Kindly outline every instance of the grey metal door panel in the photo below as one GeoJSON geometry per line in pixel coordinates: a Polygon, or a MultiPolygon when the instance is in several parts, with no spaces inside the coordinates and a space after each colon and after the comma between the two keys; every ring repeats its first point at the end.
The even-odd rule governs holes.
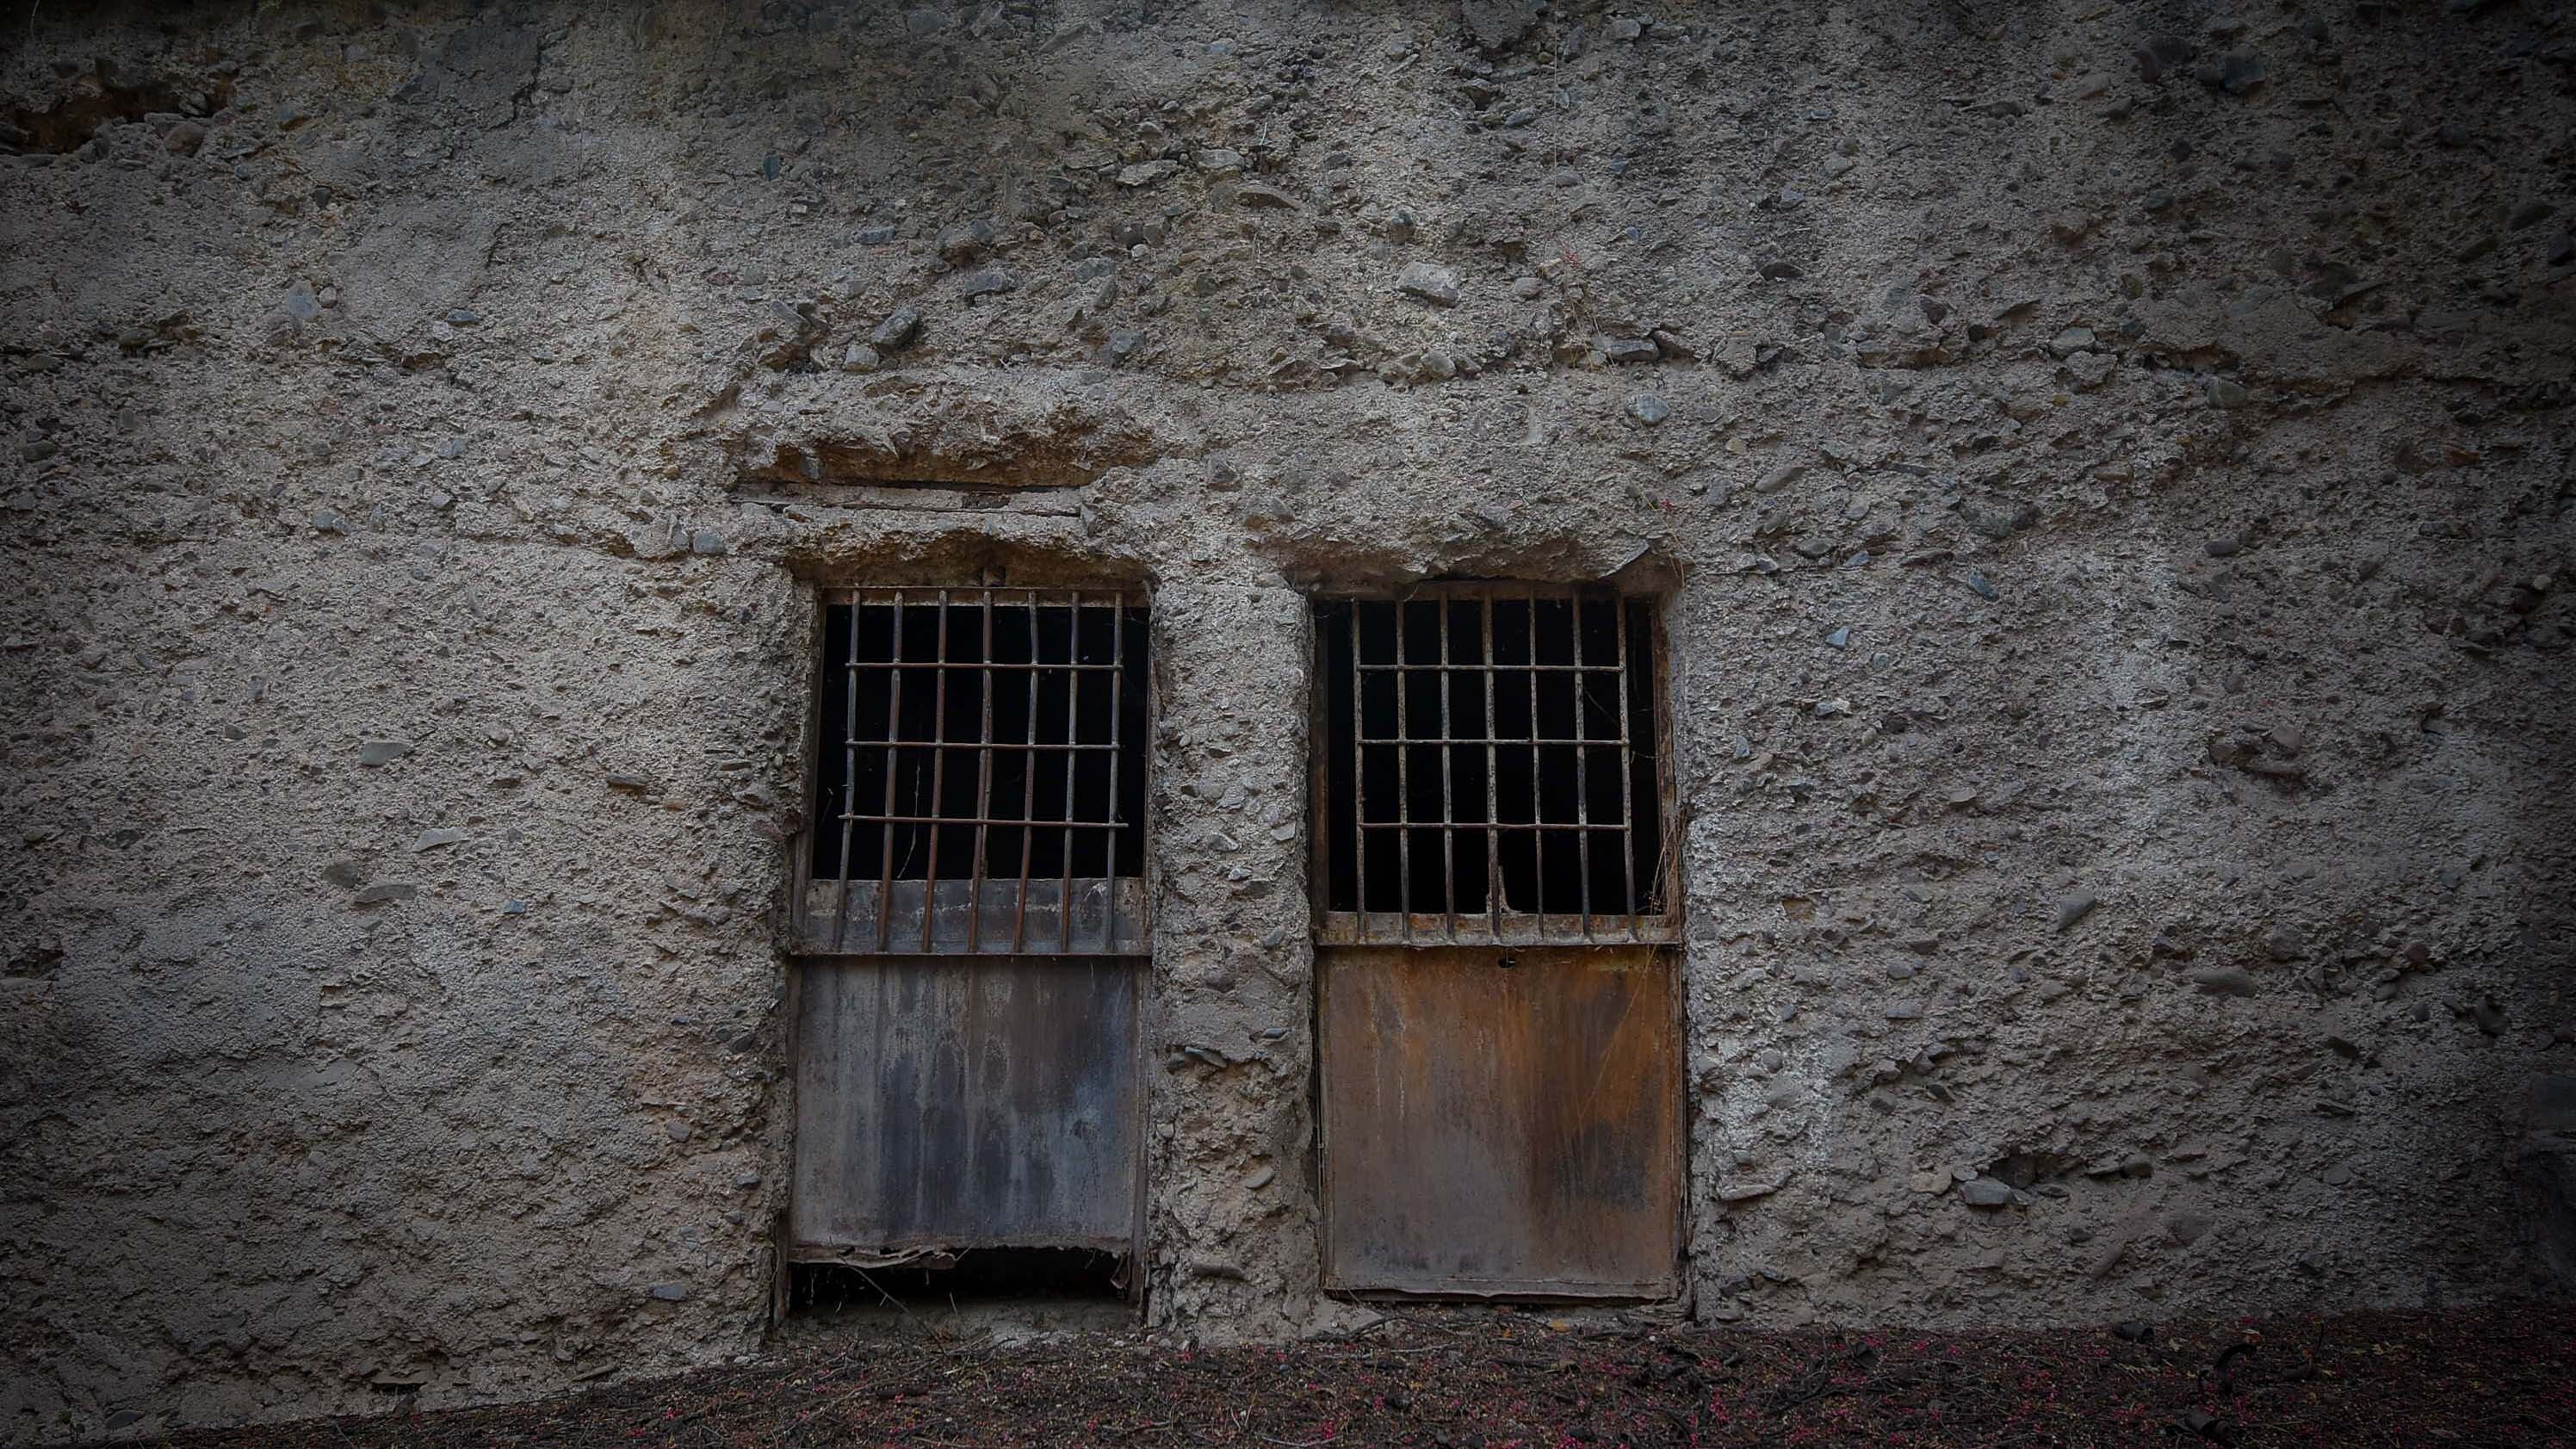
{"type": "Polygon", "coordinates": [[[1141,962],[1047,958],[880,958],[864,962],[806,962],[799,969],[796,1175],[789,1219],[790,1256],[832,1257],[837,1250],[1069,1246],[1128,1252],[1135,1236],[1141,1149],[1138,1017],[1141,962]]]}

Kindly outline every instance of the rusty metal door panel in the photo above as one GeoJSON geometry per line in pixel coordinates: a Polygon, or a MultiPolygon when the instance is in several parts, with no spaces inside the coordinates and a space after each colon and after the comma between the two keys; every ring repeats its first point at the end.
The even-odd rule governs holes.
{"type": "Polygon", "coordinates": [[[1682,1086],[1674,963],[1652,949],[1495,950],[1342,950],[1322,954],[1320,1011],[1328,1287],[1478,1296],[1661,1297],[1677,1291],[1683,1179],[1682,1086]]]}
{"type": "Polygon", "coordinates": [[[1125,1254],[1134,1247],[1141,1179],[1140,964],[1130,961],[1041,958],[879,959],[862,962],[799,965],[796,1173],[789,1217],[790,1257],[819,1259],[926,1248],[1088,1247],[1125,1254]]]}

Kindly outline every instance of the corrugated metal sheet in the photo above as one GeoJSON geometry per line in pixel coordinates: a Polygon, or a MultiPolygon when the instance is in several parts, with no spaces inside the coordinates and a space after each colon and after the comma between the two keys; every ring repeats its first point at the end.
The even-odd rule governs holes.
{"type": "Polygon", "coordinates": [[[1677,1291],[1682,1212],[1683,1098],[1673,960],[1649,948],[1557,950],[1334,950],[1319,962],[1327,1285],[1341,1290],[1501,1296],[1662,1297],[1677,1291]]]}
{"type": "Polygon", "coordinates": [[[1138,1034],[1140,964],[1109,959],[924,959],[802,964],[797,988],[798,1076],[796,1174],[789,1216],[790,1257],[829,1260],[838,1252],[1000,1246],[1133,1249],[1139,1208],[1142,1091],[1138,1034]]]}

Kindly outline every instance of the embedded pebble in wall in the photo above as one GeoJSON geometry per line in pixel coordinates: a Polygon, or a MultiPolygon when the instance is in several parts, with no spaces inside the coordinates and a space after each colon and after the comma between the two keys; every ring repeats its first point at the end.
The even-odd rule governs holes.
{"type": "Polygon", "coordinates": [[[1754,484],[1754,491],[1763,494],[1777,493],[1802,476],[1806,470],[1806,464],[1798,461],[1788,461],[1780,464],[1765,472],[1754,484]]]}
{"type": "Polygon", "coordinates": [[[977,258],[998,239],[998,233],[990,218],[977,218],[972,221],[952,224],[941,229],[934,245],[942,259],[954,265],[961,265],[977,258]]]}
{"type": "Polygon", "coordinates": [[[1397,277],[1396,287],[1403,294],[1439,307],[1455,307],[1461,299],[1460,281],[1456,273],[1446,268],[1423,262],[1413,262],[1405,265],[1397,277]]]}
{"type": "Polygon", "coordinates": [[[922,313],[916,308],[900,307],[887,315],[870,334],[868,344],[880,353],[888,353],[909,345],[916,338],[922,323],[922,313]]]}
{"type": "Polygon", "coordinates": [[[1959,1199],[1970,1207],[1991,1209],[2006,1206],[2012,1202],[2015,1192],[2006,1184],[1993,1178],[1975,1177],[1958,1184],[1959,1199]]]}
{"type": "Polygon", "coordinates": [[[1661,398],[1651,393],[1640,393],[1631,396],[1627,401],[1624,410],[1627,416],[1639,425],[1650,427],[1657,425],[1666,420],[1669,415],[1669,408],[1661,398]]]}
{"type": "Polygon", "coordinates": [[[2055,908],[2055,928],[2061,932],[2069,929],[2082,920],[2095,909],[2098,899],[2093,892],[2078,890],[2060,899],[2055,908]]]}
{"type": "Polygon", "coordinates": [[[2191,969],[2188,975],[2200,991],[2210,994],[2240,997],[2254,997],[2257,993],[2257,984],[2251,973],[2236,967],[2208,967],[2191,969]]]}

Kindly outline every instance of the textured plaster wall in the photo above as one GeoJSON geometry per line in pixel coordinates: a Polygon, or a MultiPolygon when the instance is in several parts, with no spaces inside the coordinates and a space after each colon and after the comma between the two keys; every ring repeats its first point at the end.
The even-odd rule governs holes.
{"type": "Polygon", "coordinates": [[[799,813],[816,586],[1106,577],[1151,584],[1158,641],[1150,1321],[1176,1332],[1278,1336],[1357,1320],[1317,1295],[1303,780],[1305,590],[1456,574],[1663,581],[1688,832],[1692,1314],[1704,1320],[2071,1321],[2528,1292],[2565,1267],[2571,1083],[2568,641],[2576,625],[2574,22],[2540,5],[1155,6],[1151,4],[43,8],[0,27],[0,549],[0,1436],[12,1441],[533,1392],[757,1351],[790,1144],[777,925],[799,813]]]}

